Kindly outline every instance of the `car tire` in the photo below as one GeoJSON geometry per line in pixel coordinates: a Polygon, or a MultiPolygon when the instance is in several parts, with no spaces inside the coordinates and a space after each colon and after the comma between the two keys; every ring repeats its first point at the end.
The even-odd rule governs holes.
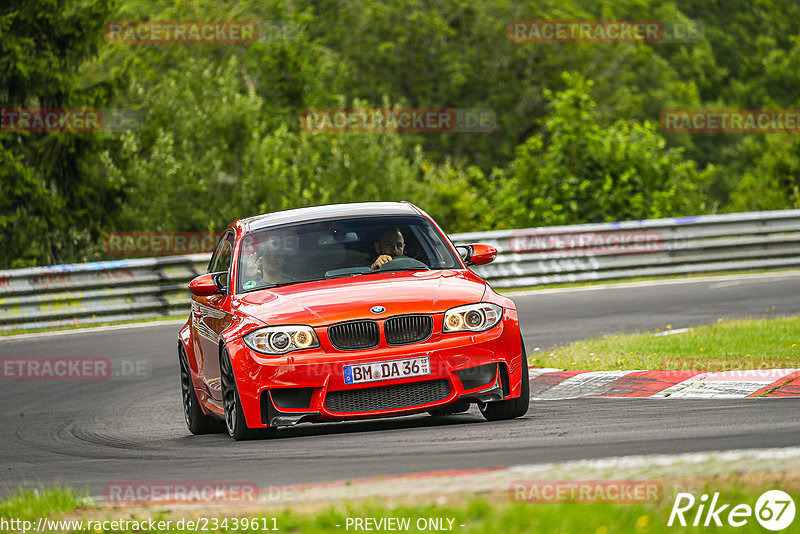
{"type": "Polygon", "coordinates": [[[527,356],[524,343],[521,339],[522,376],[521,379],[521,389],[520,396],[516,398],[507,400],[484,403],[479,404],[480,411],[486,420],[493,421],[511,419],[523,416],[527,413],[530,402],[530,389],[527,356]]]}
{"type": "Polygon", "coordinates": [[[462,413],[468,411],[470,407],[470,402],[463,402],[434,410],[427,412],[432,416],[436,417],[462,413]]]}
{"type": "Polygon", "coordinates": [[[224,426],[221,420],[208,415],[203,412],[196,395],[187,358],[184,347],[180,344],[178,351],[178,356],[179,360],[183,409],[186,423],[190,432],[195,435],[218,433],[224,431],[224,426]]]}
{"type": "Polygon", "coordinates": [[[231,361],[227,349],[223,348],[220,355],[220,375],[226,428],[229,435],[236,441],[252,440],[270,436],[274,433],[275,428],[265,429],[251,429],[247,425],[237,387],[231,361]]]}

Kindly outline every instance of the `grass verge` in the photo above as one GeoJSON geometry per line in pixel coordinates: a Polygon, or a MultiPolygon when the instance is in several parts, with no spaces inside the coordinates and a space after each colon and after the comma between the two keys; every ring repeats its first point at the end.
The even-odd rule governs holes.
{"type": "MultiPolygon", "coordinates": [[[[89,506],[76,494],[68,490],[54,489],[41,492],[22,491],[0,503],[0,524],[14,520],[31,521],[35,526],[40,518],[74,521],[60,530],[52,527],[47,532],[139,533],[144,532],[256,532],[275,531],[294,533],[335,533],[362,530],[354,528],[355,519],[407,521],[408,529],[369,529],[377,531],[397,530],[410,532],[453,531],[465,534],[499,532],[510,534],[535,532],[544,534],[569,532],[597,534],[624,533],[651,534],[685,531],[679,527],[667,525],[678,491],[689,492],[699,499],[701,495],[719,493],[719,505],[731,503],[727,511],[720,516],[724,526],[714,528],[714,532],[765,532],[763,528],[752,515],[741,528],[724,524],[732,505],[744,504],[754,508],[760,495],[769,490],[779,489],[789,494],[796,503],[800,501],[800,475],[796,472],[768,473],[728,474],[705,478],[664,480],[664,492],[657,502],[630,504],[607,502],[582,503],[565,500],[543,503],[525,501],[524,494],[506,491],[479,495],[447,496],[431,496],[428,502],[340,502],[311,510],[287,507],[266,509],[244,519],[227,509],[227,517],[220,516],[210,505],[193,515],[173,513],[165,508],[141,511],[132,515],[120,508],[89,506]],[[109,522],[122,519],[139,522],[161,520],[164,528],[150,529],[129,523],[121,526],[139,528],[119,528],[109,522]]],[[[693,521],[698,505],[684,514],[689,523],[693,521]]],[[[792,526],[800,522],[796,517],[792,526]]]]}
{"type": "Polygon", "coordinates": [[[528,356],[531,366],[570,369],[607,370],[692,369],[712,371],[785,368],[800,368],[800,316],[786,318],[725,320],[712,325],[672,331],[671,325],[666,325],[665,329],[658,332],[607,336],[577,342],[548,351],[538,351],[528,356]]]}

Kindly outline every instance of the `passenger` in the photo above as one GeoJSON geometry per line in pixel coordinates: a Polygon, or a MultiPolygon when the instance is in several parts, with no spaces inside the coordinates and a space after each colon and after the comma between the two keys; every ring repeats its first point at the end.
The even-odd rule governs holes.
{"type": "Polygon", "coordinates": [[[287,255],[279,253],[264,253],[259,257],[258,261],[260,268],[261,279],[266,283],[275,284],[293,280],[293,277],[289,277],[286,268],[289,264],[287,255]]]}
{"type": "Polygon", "coordinates": [[[286,251],[270,247],[263,243],[260,247],[251,245],[247,250],[249,254],[242,260],[242,273],[241,277],[245,282],[242,287],[246,290],[267,285],[279,284],[296,280],[289,272],[291,255],[286,251]]]}

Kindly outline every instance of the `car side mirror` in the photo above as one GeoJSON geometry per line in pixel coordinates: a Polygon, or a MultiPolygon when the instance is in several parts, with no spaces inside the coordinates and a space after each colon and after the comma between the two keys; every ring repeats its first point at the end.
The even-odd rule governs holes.
{"type": "Polygon", "coordinates": [[[210,273],[201,275],[193,279],[189,284],[189,288],[192,293],[197,296],[208,296],[216,294],[226,294],[226,284],[227,272],[222,272],[220,273],[210,273]]]}
{"type": "Polygon", "coordinates": [[[456,247],[462,258],[468,266],[477,265],[482,265],[490,263],[497,257],[497,249],[491,245],[481,244],[473,244],[471,245],[460,245],[456,247]]]}

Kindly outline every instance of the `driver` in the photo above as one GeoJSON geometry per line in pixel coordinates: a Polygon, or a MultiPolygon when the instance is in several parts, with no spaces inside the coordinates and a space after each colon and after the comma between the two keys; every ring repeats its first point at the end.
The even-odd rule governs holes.
{"type": "Polygon", "coordinates": [[[405,245],[404,237],[399,228],[393,227],[386,230],[380,234],[378,238],[374,243],[374,250],[378,255],[370,267],[371,270],[376,270],[392,260],[396,257],[403,256],[405,245]]]}

